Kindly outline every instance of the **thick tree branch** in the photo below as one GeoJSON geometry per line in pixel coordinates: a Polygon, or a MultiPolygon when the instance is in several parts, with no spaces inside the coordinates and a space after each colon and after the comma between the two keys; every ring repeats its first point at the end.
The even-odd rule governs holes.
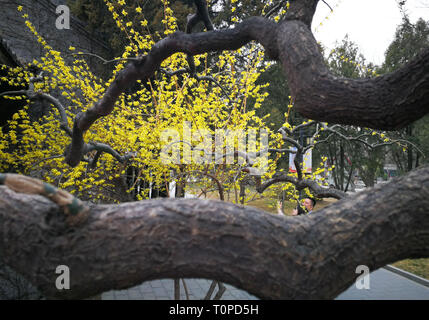
{"type": "Polygon", "coordinates": [[[207,2],[206,0],[194,0],[197,10],[197,15],[199,19],[203,22],[208,32],[214,30],[211,19],[209,15],[208,9],[207,2]]]}
{"type": "Polygon", "coordinates": [[[219,201],[163,199],[113,205],[101,205],[92,207],[88,220],[79,228],[60,233],[56,232],[61,222],[55,214],[59,209],[57,205],[39,196],[21,194],[0,186],[0,249],[5,263],[25,276],[47,296],[59,298],[84,298],[110,290],[127,288],[149,280],[164,278],[202,277],[231,284],[261,298],[286,299],[333,299],[355,281],[357,265],[366,265],[372,270],[405,258],[429,257],[429,179],[429,168],[425,167],[392,182],[360,193],[307,216],[289,217],[268,214],[251,207],[245,207],[219,201]],[[71,289],[60,291],[55,288],[56,268],[60,265],[68,265],[71,273],[71,289]]]}
{"type": "MultiPolygon", "coordinates": [[[[178,32],[156,44],[147,56],[142,57],[131,63],[119,73],[101,100],[86,112],[77,116],[75,120],[71,150],[65,161],[72,166],[76,166],[81,158],[83,147],[83,134],[97,119],[110,113],[120,94],[138,79],[147,80],[158,70],[162,61],[177,52],[183,52],[191,56],[212,51],[235,50],[255,39],[264,46],[267,54],[270,58],[281,61],[298,111],[308,118],[323,121],[389,130],[403,127],[428,113],[429,88],[429,49],[401,69],[393,73],[373,79],[349,79],[337,78],[329,72],[315,40],[309,28],[318,0],[291,1],[291,5],[284,21],[278,25],[261,17],[249,18],[232,29],[191,34],[187,34],[178,32]]],[[[196,5],[204,5],[205,1],[195,1],[196,5]]]]}
{"type": "MultiPolygon", "coordinates": [[[[354,141],[361,143],[367,147],[371,150],[381,147],[385,146],[389,146],[393,144],[398,144],[402,142],[411,146],[424,157],[426,156],[423,151],[410,141],[402,139],[390,139],[390,137],[388,142],[371,143],[363,138],[372,136],[372,134],[366,133],[361,134],[356,136],[347,136],[335,129],[342,127],[338,125],[334,125],[329,127],[325,127],[324,130],[331,133],[323,142],[326,142],[330,136],[335,135],[339,136],[342,139],[349,142],[354,141]]],[[[319,141],[316,143],[320,143],[323,141],[319,141]]]]}
{"type": "Polygon", "coordinates": [[[330,73],[319,50],[317,43],[308,27],[300,21],[285,21],[279,26],[278,49],[283,67],[295,102],[294,105],[301,114],[308,118],[332,123],[345,124],[374,128],[384,130],[392,130],[406,126],[429,112],[429,57],[429,50],[424,51],[421,55],[396,72],[370,79],[355,79],[339,78],[330,73]]]}

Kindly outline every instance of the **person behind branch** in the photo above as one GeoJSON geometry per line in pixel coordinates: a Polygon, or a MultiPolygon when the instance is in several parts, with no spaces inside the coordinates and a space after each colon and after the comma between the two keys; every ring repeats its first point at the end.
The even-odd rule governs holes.
{"type": "MultiPolygon", "coordinates": [[[[305,214],[310,214],[313,210],[316,204],[316,200],[314,198],[306,197],[308,198],[304,198],[302,202],[305,209],[303,209],[298,203],[298,205],[292,212],[292,214],[293,216],[305,214]]],[[[281,207],[281,203],[279,200],[277,203],[277,210],[279,214],[284,214],[281,207]]]]}

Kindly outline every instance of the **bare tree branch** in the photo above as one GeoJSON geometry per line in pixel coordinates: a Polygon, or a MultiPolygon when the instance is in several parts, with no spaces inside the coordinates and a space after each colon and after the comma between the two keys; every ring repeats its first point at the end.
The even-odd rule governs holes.
{"type": "Polygon", "coordinates": [[[338,78],[329,71],[320,52],[317,44],[309,28],[301,22],[288,20],[281,24],[278,30],[281,35],[278,48],[283,69],[288,78],[288,82],[294,99],[294,105],[301,114],[308,118],[331,123],[345,124],[387,130],[399,129],[420,118],[429,112],[427,101],[429,97],[428,82],[429,84],[429,50],[424,51],[415,59],[399,70],[376,78],[366,79],[356,79],[338,78]]]}
{"type": "Polygon", "coordinates": [[[272,15],[278,11],[283,7],[285,6],[287,2],[286,0],[283,0],[281,1],[275,5],[274,6],[269,12],[265,14],[265,17],[268,18],[272,15]]]}
{"type": "Polygon", "coordinates": [[[86,53],[81,52],[77,53],[72,53],[67,55],[71,56],[82,55],[95,57],[99,59],[105,64],[113,63],[123,61],[139,61],[139,58],[137,57],[120,58],[116,58],[111,60],[108,60],[96,54],[92,53],[86,53]]]}
{"type": "Polygon", "coordinates": [[[29,85],[29,89],[25,90],[14,91],[4,92],[0,94],[0,96],[11,95],[23,95],[27,96],[30,100],[34,100],[38,98],[43,99],[53,104],[58,111],[60,115],[60,128],[65,131],[66,134],[71,137],[73,133],[68,125],[67,117],[65,109],[59,100],[46,93],[38,91],[36,93],[34,90],[34,82],[40,81],[42,80],[41,76],[30,78],[29,85]]]}
{"type": "Polygon", "coordinates": [[[322,0],[323,2],[324,3],[328,6],[332,13],[333,10],[331,6],[324,0],[322,0]]]}

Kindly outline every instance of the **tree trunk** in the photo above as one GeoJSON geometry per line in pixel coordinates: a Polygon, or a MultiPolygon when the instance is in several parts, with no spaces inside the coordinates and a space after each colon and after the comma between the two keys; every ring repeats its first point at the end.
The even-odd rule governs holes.
{"type": "Polygon", "coordinates": [[[348,174],[347,182],[346,186],[344,190],[344,192],[347,192],[350,184],[352,183],[352,179],[354,168],[354,162],[353,162],[350,168],[350,170],[348,174]]]}
{"type": "Polygon", "coordinates": [[[239,198],[240,204],[244,204],[245,200],[246,190],[246,182],[244,178],[240,183],[240,191],[239,198]]]}
{"type": "Polygon", "coordinates": [[[333,299],[355,281],[357,265],[366,265],[372,270],[405,258],[429,257],[429,167],[422,167],[399,179],[340,201],[309,216],[289,217],[269,214],[251,207],[245,207],[220,201],[173,199],[152,200],[112,205],[94,205],[87,220],[77,228],[68,227],[57,205],[39,196],[16,193],[4,186],[0,186],[0,247],[5,263],[26,277],[49,298],[86,298],[113,289],[124,289],[152,279],[198,277],[212,279],[233,285],[261,298],[288,299],[333,299]],[[59,264],[70,267],[71,290],[57,290],[54,284],[58,275],[54,272],[59,264]]]}

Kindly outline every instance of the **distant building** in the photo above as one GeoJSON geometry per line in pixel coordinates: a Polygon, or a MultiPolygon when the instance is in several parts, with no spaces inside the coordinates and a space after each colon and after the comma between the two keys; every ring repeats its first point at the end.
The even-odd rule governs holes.
{"type": "Polygon", "coordinates": [[[397,176],[398,174],[397,170],[397,166],[394,164],[385,164],[383,168],[384,169],[385,177],[388,179],[390,179],[397,176]]]}

